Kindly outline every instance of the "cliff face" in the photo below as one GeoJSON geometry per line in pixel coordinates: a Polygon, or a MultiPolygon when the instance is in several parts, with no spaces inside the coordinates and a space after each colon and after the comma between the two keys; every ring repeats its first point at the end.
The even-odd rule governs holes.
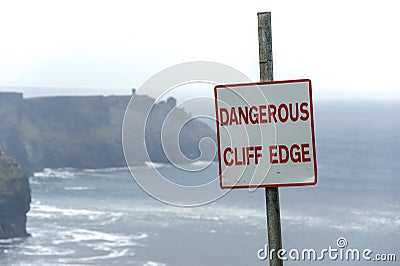
{"type": "Polygon", "coordinates": [[[30,201],[31,201],[29,184],[28,179],[17,162],[13,159],[5,155],[0,150],[0,239],[4,239],[18,237],[24,237],[28,236],[26,229],[26,214],[30,208],[30,201]]]}
{"type": "MultiPolygon", "coordinates": [[[[76,96],[25,98],[19,93],[0,93],[0,148],[19,162],[24,170],[30,173],[47,168],[71,167],[80,168],[96,168],[125,166],[122,145],[122,124],[124,113],[131,96],[76,96]]],[[[140,99],[137,113],[139,120],[147,117],[145,110],[154,105],[153,109],[146,127],[146,142],[151,160],[158,162],[166,162],[160,141],[160,133],[162,122],[168,113],[176,104],[175,99],[171,98],[166,102],[154,103],[154,99],[146,96],[138,96],[140,99]]],[[[185,155],[190,158],[194,158],[200,154],[198,147],[198,141],[202,138],[207,136],[215,139],[215,133],[206,125],[200,122],[194,121],[186,126],[179,137],[185,155]]],[[[134,163],[141,164],[146,160],[144,154],[138,153],[134,163]]],[[[142,141],[139,136],[143,132],[144,128],[137,128],[138,136],[137,141],[142,141]]],[[[184,110],[177,111],[179,117],[188,116],[184,110]]]]}

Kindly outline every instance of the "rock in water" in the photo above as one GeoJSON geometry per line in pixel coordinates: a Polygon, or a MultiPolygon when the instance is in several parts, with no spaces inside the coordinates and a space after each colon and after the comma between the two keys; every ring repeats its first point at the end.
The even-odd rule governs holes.
{"type": "Polygon", "coordinates": [[[0,151],[0,239],[4,239],[18,237],[25,237],[29,236],[26,230],[26,213],[29,211],[31,198],[30,193],[29,181],[26,175],[22,170],[19,164],[13,159],[7,156],[0,151]]]}

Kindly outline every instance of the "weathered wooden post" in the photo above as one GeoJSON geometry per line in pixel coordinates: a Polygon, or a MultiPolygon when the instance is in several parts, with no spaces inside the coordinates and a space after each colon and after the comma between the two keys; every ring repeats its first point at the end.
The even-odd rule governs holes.
{"type": "MultiPolygon", "coordinates": [[[[281,226],[279,199],[279,192],[277,187],[273,188],[265,188],[268,235],[268,242],[269,250],[274,250],[274,252],[270,252],[269,260],[271,266],[282,266],[284,262],[277,257],[277,251],[282,249],[281,226]]],[[[258,29],[259,51],[260,82],[264,82],[273,81],[273,68],[272,45],[271,16],[271,12],[257,13],[258,19],[258,29]]]]}

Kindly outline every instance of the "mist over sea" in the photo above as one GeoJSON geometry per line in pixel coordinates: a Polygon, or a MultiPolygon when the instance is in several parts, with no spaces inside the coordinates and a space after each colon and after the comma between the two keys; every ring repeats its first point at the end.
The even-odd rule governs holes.
{"type": "MultiPolygon", "coordinates": [[[[266,265],[266,261],[257,259],[257,251],[267,243],[266,233],[264,188],[251,192],[245,189],[231,191],[222,198],[210,204],[193,208],[179,208],[160,202],[144,192],[135,182],[126,168],[88,169],[46,169],[33,175],[30,179],[32,195],[31,209],[28,215],[27,231],[33,235],[26,239],[0,240],[0,265],[148,265],[266,265]]],[[[348,241],[347,248],[370,249],[376,253],[397,253],[397,262],[381,262],[382,265],[396,265],[400,259],[398,251],[400,236],[400,197],[398,191],[400,184],[399,172],[400,126],[398,116],[400,112],[400,103],[392,101],[351,102],[326,102],[316,103],[314,112],[318,175],[318,185],[309,187],[289,187],[280,189],[283,247],[289,250],[294,248],[322,250],[331,246],[337,248],[336,240],[342,236],[348,241]]],[[[167,178],[179,183],[192,184],[206,183],[218,177],[217,163],[213,163],[201,172],[188,172],[177,169],[171,165],[157,165],[157,169],[167,178]]],[[[365,265],[369,262],[335,261],[327,259],[323,261],[303,262],[288,261],[284,265],[365,265]]],[[[135,167],[135,171],[144,176],[150,170],[148,165],[135,167]]]]}

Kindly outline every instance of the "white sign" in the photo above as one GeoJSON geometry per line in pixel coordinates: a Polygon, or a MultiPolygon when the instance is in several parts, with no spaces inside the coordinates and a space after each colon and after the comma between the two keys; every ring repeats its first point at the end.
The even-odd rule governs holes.
{"type": "Polygon", "coordinates": [[[317,179],[317,173],[314,131],[311,81],[307,79],[301,80],[281,81],[262,83],[219,85],[214,88],[217,125],[218,151],[220,184],[221,188],[249,188],[287,186],[316,185],[317,179]]]}

